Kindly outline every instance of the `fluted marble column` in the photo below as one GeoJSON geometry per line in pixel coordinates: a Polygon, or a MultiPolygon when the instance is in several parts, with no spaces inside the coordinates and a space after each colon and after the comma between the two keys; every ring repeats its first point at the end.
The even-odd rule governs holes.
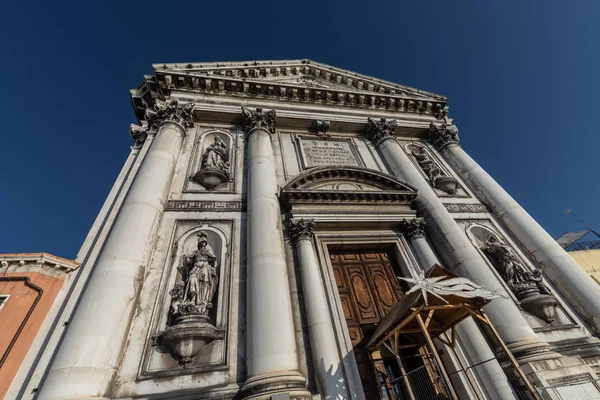
{"type": "Polygon", "coordinates": [[[529,214],[487,173],[460,147],[456,128],[445,124],[438,126],[432,124],[430,128],[430,140],[457,172],[469,185],[476,194],[494,213],[497,217],[515,236],[527,249],[543,269],[545,273],[552,281],[556,283],[556,287],[561,293],[577,310],[596,332],[600,332],[600,291],[597,284],[593,280],[529,214]]]}
{"type": "Polygon", "coordinates": [[[247,370],[248,378],[242,390],[245,398],[270,399],[272,393],[302,391],[305,387],[305,379],[298,371],[298,356],[296,346],[290,291],[282,236],[280,207],[277,195],[278,191],[274,157],[271,140],[271,134],[276,115],[275,110],[263,112],[260,108],[253,112],[243,107],[242,112],[247,133],[247,174],[248,178],[247,209],[247,300],[246,304],[247,316],[247,370]]]}
{"type": "Polygon", "coordinates": [[[420,216],[425,217],[427,230],[445,266],[459,275],[468,278],[492,291],[500,290],[506,294],[507,299],[496,299],[486,307],[486,311],[504,340],[522,363],[529,356],[535,356],[538,360],[544,358],[546,353],[552,359],[556,354],[549,353],[549,345],[538,338],[504,288],[460,227],[446,209],[431,187],[394,137],[397,127],[396,121],[374,120],[369,118],[366,135],[377,147],[393,174],[400,179],[416,187],[420,193],[414,203],[420,216]]]}
{"type": "MultiPolygon", "coordinates": [[[[484,337],[472,318],[468,318],[456,326],[458,340],[470,366],[475,366],[471,370],[479,382],[479,387],[486,395],[490,399],[512,400],[516,398],[508,380],[484,337]]],[[[423,269],[427,270],[436,264],[441,264],[427,241],[425,237],[425,221],[421,219],[404,219],[400,225],[400,230],[409,242],[423,269]]]]}
{"type": "MultiPolygon", "coordinates": [[[[181,105],[174,101],[160,102],[146,114],[151,130],[156,135],[124,201],[114,225],[92,272],[47,376],[42,384],[38,399],[106,398],[110,396],[110,389],[117,371],[142,282],[144,270],[148,262],[164,210],[173,175],[187,127],[193,126],[192,118],[193,104],[181,105]]],[[[138,130],[131,130],[137,145],[141,145],[147,133],[138,130]]]]}
{"type": "Polygon", "coordinates": [[[349,397],[344,388],[345,384],[338,349],[327,300],[312,240],[313,235],[314,221],[302,219],[296,220],[291,219],[290,224],[290,234],[295,243],[298,257],[306,316],[312,356],[320,393],[328,400],[335,400],[349,397]]]}

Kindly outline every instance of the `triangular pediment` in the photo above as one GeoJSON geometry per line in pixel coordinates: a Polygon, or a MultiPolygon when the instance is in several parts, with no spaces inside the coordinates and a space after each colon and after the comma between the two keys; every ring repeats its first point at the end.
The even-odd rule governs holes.
{"type": "Polygon", "coordinates": [[[211,63],[153,64],[154,76],[145,76],[145,83],[139,88],[131,91],[132,99],[137,108],[143,103],[149,105],[154,97],[168,96],[171,91],[192,92],[220,96],[272,98],[273,100],[327,104],[344,107],[357,107],[425,114],[439,115],[444,112],[447,100],[444,96],[308,60],[286,60],[284,61],[262,61],[211,63]]]}
{"type": "Polygon", "coordinates": [[[446,100],[443,96],[361,74],[308,60],[291,60],[287,61],[250,61],[246,62],[159,64],[153,65],[155,72],[201,76],[220,78],[228,78],[269,83],[282,83],[300,86],[316,87],[344,90],[352,90],[357,92],[404,95],[425,100],[446,100]]]}

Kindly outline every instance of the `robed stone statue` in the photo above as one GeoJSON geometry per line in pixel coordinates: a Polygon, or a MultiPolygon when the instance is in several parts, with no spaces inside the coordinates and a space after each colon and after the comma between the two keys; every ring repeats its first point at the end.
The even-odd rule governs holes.
{"type": "Polygon", "coordinates": [[[198,239],[197,250],[188,255],[184,255],[182,259],[182,265],[178,268],[182,276],[182,280],[177,282],[172,292],[172,306],[171,310],[174,315],[188,315],[195,314],[203,316],[207,316],[209,311],[212,307],[212,300],[216,291],[218,278],[217,273],[217,260],[213,250],[207,241],[207,236],[206,232],[199,232],[198,239]]]}

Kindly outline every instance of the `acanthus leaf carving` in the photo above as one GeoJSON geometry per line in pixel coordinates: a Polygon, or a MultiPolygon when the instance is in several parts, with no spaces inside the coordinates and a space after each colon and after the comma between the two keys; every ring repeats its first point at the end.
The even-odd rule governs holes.
{"type": "Polygon", "coordinates": [[[377,120],[369,117],[367,121],[368,122],[367,129],[365,134],[367,138],[373,142],[373,144],[377,145],[383,140],[387,138],[394,137],[398,126],[396,120],[387,120],[383,118],[377,120]]]}
{"type": "Polygon", "coordinates": [[[276,117],[276,110],[263,111],[262,108],[258,108],[254,111],[252,111],[246,107],[242,107],[242,113],[244,120],[244,129],[248,132],[254,129],[258,129],[262,128],[272,133],[275,131],[273,127],[276,117]]]}
{"type": "Polygon", "coordinates": [[[314,220],[310,219],[295,219],[291,218],[289,222],[290,222],[289,228],[290,234],[293,240],[297,241],[301,239],[311,239],[313,235],[313,232],[315,224],[314,220]]]}
{"type": "Polygon", "coordinates": [[[141,126],[134,124],[130,124],[130,135],[134,142],[134,148],[141,148],[145,142],[147,138],[148,134],[148,127],[146,123],[141,126]]]}
{"type": "Polygon", "coordinates": [[[326,137],[331,136],[327,133],[331,126],[331,122],[327,120],[314,120],[312,126],[313,130],[315,131],[316,135],[322,137],[326,137]]]}
{"type": "Polygon", "coordinates": [[[180,103],[176,100],[169,99],[165,101],[157,100],[156,101],[153,107],[145,109],[145,119],[151,129],[156,129],[164,122],[169,121],[177,123],[186,128],[193,127],[193,112],[195,105],[194,103],[180,103]]]}
{"type": "Polygon", "coordinates": [[[410,241],[419,238],[425,238],[425,221],[422,219],[418,219],[405,219],[400,222],[400,230],[406,237],[410,241]]]}
{"type": "Polygon", "coordinates": [[[438,151],[451,144],[459,144],[458,129],[453,125],[449,125],[443,121],[439,126],[432,122],[429,127],[429,140],[438,151]]]}

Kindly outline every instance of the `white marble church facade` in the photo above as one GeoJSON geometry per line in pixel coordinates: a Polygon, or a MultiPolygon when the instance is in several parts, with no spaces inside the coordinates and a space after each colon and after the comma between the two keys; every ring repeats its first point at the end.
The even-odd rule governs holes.
{"type": "MultiPolygon", "coordinates": [[[[367,399],[386,397],[368,390],[379,383],[365,380],[356,348],[404,291],[395,276],[410,277],[437,264],[503,295],[484,309],[532,383],[539,387],[597,378],[600,368],[600,292],[595,282],[566,254],[533,218],[462,149],[444,97],[307,60],[223,63],[159,64],[130,95],[138,123],[130,128],[135,144],[78,256],[82,263],[76,282],[33,366],[14,381],[9,393],[21,398],[56,399],[367,399]]],[[[467,386],[464,374],[452,378],[460,398],[513,399],[517,396],[502,369],[503,361],[494,359],[495,346],[471,318],[458,325],[459,354],[443,358],[449,372],[470,365],[476,389],[467,386]]]]}

